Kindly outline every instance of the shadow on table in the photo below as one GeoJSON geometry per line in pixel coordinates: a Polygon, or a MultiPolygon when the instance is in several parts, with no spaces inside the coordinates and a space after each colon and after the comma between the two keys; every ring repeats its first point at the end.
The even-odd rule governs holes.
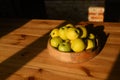
{"type": "Polygon", "coordinates": [[[20,27],[26,23],[30,21],[30,19],[0,19],[0,37],[1,37],[9,33],[10,32],[11,32],[16,29],[20,27]]]}
{"type": "Polygon", "coordinates": [[[107,80],[120,80],[120,51],[119,54],[116,60],[116,61],[113,66],[112,70],[110,72],[107,80]]]}
{"type": "MultiPolygon", "coordinates": [[[[104,30],[104,26],[101,25],[93,27],[95,26],[93,24],[89,24],[85,26],[87,27],[89,33],[92,32],[95,34],[96,34],[96,36],[98,39],[98,44],[99,48],[98,46],[99,50],[99,54],[100,52],[104,47],[104,46],[106,43],[108,36],[109,38],[109,33],[105,33],[104,30]]],[[[109,74],[108,78],[105,80],[120,80],[120,52],[119,50],[119,54],[114,64],[113,63],[113,67],[109,74]]]]}
{"type": "Polygon", "coordinates": [[[16,53],[9,58],[4,61],[1,63],[0,64],[0,80],[5,80],[15,72],[18,70],[27,63],[40,53],[40,52],[46,48],[47,42],[49,36],[48,33],[46,34],[42,37],[41,37],[31,44],[20,51],[16,53]],[[41,45],[42,43],[42,47],[41,45]]]}
{"type": "MultiPolygon", "coordinates": [[[[47,43],[49,36],[49,32],[47,33],[32,43],[21,50],[10,57],[2,62],[1,64],[0,62],[0,80],[5,80],[18,70],[31,60],[35,57],[47,47],[47,43]],[[42,43],[42,47],[41,45],[42,43]]],[[[14,29],[10,29],[10,30],[7,31],[9,32],[4,33],[4,35],[7,34],[7,33],[12,31],[14,29]]],[[[63,22],[65,23],[61,24],[58,26],[57,27],[61,26],[69,22],[63,22]]],[[[3,36],[2,34],[1,36],[3,36]]],[[[16,30],[16,27],[15,28],[16,30]]]]}

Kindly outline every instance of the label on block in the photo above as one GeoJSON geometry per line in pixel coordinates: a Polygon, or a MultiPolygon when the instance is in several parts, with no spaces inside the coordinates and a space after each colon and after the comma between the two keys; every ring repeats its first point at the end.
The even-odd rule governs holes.
{"type": "Polygon", "coordinates": [[[88,12],[88,20],[90,21],[99,22],[103,22],[104,18],[104,7],[89,7],[88,12]]]}

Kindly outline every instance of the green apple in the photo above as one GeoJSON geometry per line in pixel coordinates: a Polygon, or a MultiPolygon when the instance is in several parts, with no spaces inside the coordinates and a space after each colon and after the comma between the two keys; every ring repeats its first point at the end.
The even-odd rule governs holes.
{"type": "Polygon", "coordinates": [[[80,32],[79,29],[72,27],[74,28],[68,28],[66,34],[66,35],[69,40],[73,40],[77,38],[78,38],[80,32]]]}
{"type": "Polygon", "coordinates": [[[95,43],[94,40],[88,39],[87,40],[87,45],[86,50],[91,49],[93,49],[95,47],[95,43]]]}
{"type": "Polygon", "coordinates": [[[71,50],[71,48],[70,43],[67,42],[63,42],[59,44],[58,49],[60,51],[66,52],[70,52],[71,50]]]}
{"type": "Polygon", "coordinates": [[[52,30],[50,34],[50,35],[52,38],[55,37],[59,36],[59,30],[56,28],[52,30]]]}
{"type": "Polygon", "coordinates": [[[52,38],[51,38],[50,42],[51,46],[55,47],[56,49],[61,42],[62,44],[62,39],[59,37],[54,37],[52,38]]]}
{"type": "Polygon", "coordinates": [[[87,36],[87,31],[86,27],[81,26],[79,27],[82,33],[80,37],[81,38],[86,38],[87,36]]]}
{"type": "Polygon", "coordinates": [[[90,33],[88,37],[90,39],[95,39],[95,35],[92,33],[90,33]]]}
{"type": "Polygon", "coordinates": [[[85,45],[84,41],[80,38],[78,38],[71,41],[71,47],[74,52],[80,52],[84,50],[86,46],[85,45]]]}
{"type": "Polygon", "coordinates": [[[60,27],[59,30],[59,34],[60,38],[64,39],[62,40],[67,40],[66,34],[67,28],[66,26],[62,26],[64,27],[60,27]]]}

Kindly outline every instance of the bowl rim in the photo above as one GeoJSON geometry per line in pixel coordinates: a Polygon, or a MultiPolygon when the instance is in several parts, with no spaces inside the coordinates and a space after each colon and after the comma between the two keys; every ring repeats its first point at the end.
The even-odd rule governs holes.
{"type": "Polygon", "coordinates": [[[68,63],[81,63],[86,62],[93,58],[97,56],[99,52],[99,48],[98,48],[93,51],[90,50],[78,52],[77,53],[75,52],[66,52],[60,51],[55,48],[51,46],[50,41],[50,39],[48,39],[48,41],[47,45],[48,51],[50,55],[51,56],[58,60],[59,61],[65,62],[68,63]]]}

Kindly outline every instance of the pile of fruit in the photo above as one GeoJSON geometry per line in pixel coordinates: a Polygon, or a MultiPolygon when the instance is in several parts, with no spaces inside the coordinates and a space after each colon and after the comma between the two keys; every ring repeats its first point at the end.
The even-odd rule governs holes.
{"type": "Polygon", "coordinates": [[[89,33],[86,27],[81,25],[77,26],[77,27],[71,24],[67,24],[58,28],[53,28],[55,29],[51,30],[50,35],[51,39],[50,37],[50,42],[51,46],[59,50],[59,51],[68,52],[80,52],[85,50],[89,50],[89,49],[91,50],[95,48],[96,46],[96,39],[95,34],[94,34],[90,32],[89,33]]]}

